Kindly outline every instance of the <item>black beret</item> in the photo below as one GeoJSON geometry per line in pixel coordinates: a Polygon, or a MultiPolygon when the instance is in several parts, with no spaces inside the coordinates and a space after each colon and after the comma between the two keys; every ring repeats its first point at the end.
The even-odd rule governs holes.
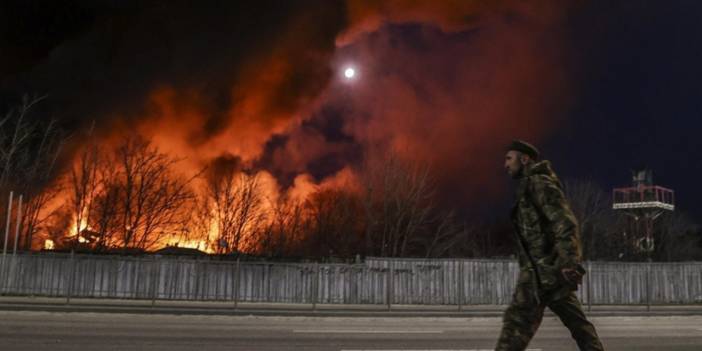
{"type": "Polygon", "coordinates": [[[508,146],[508,151],[517,151],[525,154],[531,157],[532,159],[537,160],[539,156],[539,152],[537,148],[531,144],[521,140],[515,140],[508,146]]]}

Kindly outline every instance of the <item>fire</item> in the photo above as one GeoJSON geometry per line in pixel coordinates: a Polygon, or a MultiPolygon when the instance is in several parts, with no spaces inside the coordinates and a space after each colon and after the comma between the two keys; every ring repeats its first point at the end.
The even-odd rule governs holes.
{"type": "MultiPolygon", "coordinates": [[[[276,235],[270,225],[283,202],[298,205],[296,211],[313,201],[314,194],[331,188],[353,191],[357,168],[373,157],[383,158],[395,152],[403,159],[429,164],[437,170],[438,196],[450,204],[465,201],[478,205],[503,190],[494,156],[500,157],[505,135],[513,134],[537,142],[554,130],[569,103],[569,83],[571,47],[559,33],[570,7],[559,2],[492,2],[457,0],[431,1],[386,1],[348,0],[345,6],[318,6],[293,14],[262,32],[256,25],[239,47],[202,54],[202,43],[237,37],[205,30],[169,45],[151,45],[150,40],[161,36],[141,36],[153,26],[168,25],[162,33],[181,33],[180,21],[138,21],[136,28],[121,28],[134,23],[120,20],[113,26],[98,26],[88,37],[115,39],[113,33],[125,34],[119,44],[126,45],[112,65],[74,65],[79,76],[90,77],[93,67],[116,84],[86,84],[81,80],[60,85],[57,111],[68,111],[74,126],[88,129],[88,120],[97,121],[88,134],[78,129],[66,149],[76,153],[57,160],[66,171],[62,178],[90,173],[92,169],[79,167],[81,152],[95,142],[103,155],[113,155],[123,136],[137,134],[177,162],[170,163],[176,176],[189,179],[220,157],[235,159],[238,172],[259,175],[262,200],[260,223],[238,226],[246,240],[236,243],[236,251],[259,250],[256,243],[267,240],[256,235],[276,235]],[[178,54],[173,64],[151,65],[173,55],[178,54]],[[143,47],[154,48],[140,55],[129,56],[143,47]],[[337,84],[345,77],[356,80],[353,84],[337,84]],[[132,65],[144,68],[133,75],[132,65]]],[[[64,190],[41,215],[43,233],[27,235],[37,249],[42,244],[64,250],[64,245],[80,244],[81,249],[99,248],[102,252],[117,248],[154,250],[169,244],[213,252],[223,246],[218,239],[221,231],[211,213],[206,213],[196,229],[189,218],[163,222],[133,219],[139,211],[122,210],[131,207],[121,184],[106,184],[104,189],[89,182],[67,181],[64,190]],[[153,233],[152,241],[136,237],[153,233]],[[109,206],[119,202],[122,209],[109,206]]],[[[173,207],[190,216],[202,202],[201,184],[193,181],[194,202],[173,207]]],[[[96,49],[81,47],[87,40],[59,47],[68,59],[96,49]]],[[[98,172],[98,177],[120,177],[125,173],[118,162],[111,162],[98,172]]],[[[62,69],[64,60],[47,60],[40,72],[62,69]]],[[[285,237],[283,246],[312,231],[304,228],[294,231],[296,238],[285,237]]],[[[206,16],[198,16],[194,24],[220,23],[206,16]]],[[[291,226],[304,227],[299,210],[291,226]]],[[[46,77],[28,73],[26,79],[60,77],[52,73],[46,77]]],[[[164,211],[160,203],[151,211],[164,211]]],[[[215,11],[218,15],[237,11],[215,11]]]]}
{"type": "MultiPolygon", "coordinates": [[[[88,224],[88,219],[86,214],[87,210],[83,208],[80,218],[80,224],[77,215],[73,216],[72,225],[71,225],[67,234],[68,237],[75,237],[81,233],[85,230],[91,230],[88,224]]],[[[84,238],[79,236],[79,242],[85,242],[88,241],[84,238]]]]}
{"type": "MultiPolygon", "coordinates": [[[[211,203],[205,207],[200,206],[200,202],[208,198],[207,183],[205,178],[197,178],[187,186],[193,190],[195,197],[188,205],[194,208],[184,213],[187,217],[189,211],[198,211],[199,207],[210,212],[200,214],[201,225],[191,221],[178,228],[159,228],[155,230],[157,241],[143,249],[154,250],[171,246],[196,249],[209,253],[220,253],[239,252],[254,253],[259,248],[257,235],[281,220],[275,216],[280,209],[281,203],[301,204],[314,193],[320,189],[335,188],[351,188],[355,180],[354,172],[349,168],[345,168],[320,182],[307,174],[299,174],[290,188],[282,190],[277,180],[270,172],[263,170],[252,172],[237,169],[234,174],[234,191],[239,192],[248,184],[255,184],[257,203],[249,220],[236,224],[237,242],[224,242],[220,236],[231,235],[231,227],[228,234],[224,233],[220,230],[215,209],[211,203]]],[[[85,204],[80,214],[70,212],[71,206],[65,206],[74,200],[70,182],[52,204],[51,211],[63,210],[70,219],[62,231],[64,240],[44,239],[44,249],[56,249],[65,242],[79,244],[85,248],[98,247],[102,250],[119,249],[123,247],[122,237],[123,233],[117,228],[107,229],[110,233],[99,233],[99,216],[92,215],[97,206],[96,197],[102,193],[102,188],[96,188],[83,200],[85,204]]],[[[174,176],[193,168],[195,163],[190,162],[191,168],[174,167],[174,176]]],[[[74,161],[77,169],[81,158],[77,157],[74,161]]]]}
{"type": "Polygon", "coordinates": [[[172,247],[188,248],[195,249],[206,252],[211,254],[215,252],[206,240],[184,240],[177,238],[170,238],[165,245],[167,247],[171,246],[172,247]]]}

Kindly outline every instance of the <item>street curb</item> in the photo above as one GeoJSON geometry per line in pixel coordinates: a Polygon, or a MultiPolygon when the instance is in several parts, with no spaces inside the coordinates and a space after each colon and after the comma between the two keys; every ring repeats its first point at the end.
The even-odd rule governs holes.
{"type": "MultiPolygon", "coordinates": [[[[198,315],[237,316],[267,316],[290,317],[425,317],[433,318],[440,317],[458,318],[485,317],[501,317],[504,310],[459,311],[375,310],[323,309],[312,310],[271,308],[266,309],[256,308],[208,308],[136,305],[127,306],[121,305],[98,305],[26,303],[0,303],[0,311],[30,311],[76,313],[109,313],[132,314],[198,315]]],[[[642,310],[612,310],[586,311],[587,315],[593,317],[640,317],[663,316],[702,316],[702,310],[669,309],[648,311],[642,310]]]]}

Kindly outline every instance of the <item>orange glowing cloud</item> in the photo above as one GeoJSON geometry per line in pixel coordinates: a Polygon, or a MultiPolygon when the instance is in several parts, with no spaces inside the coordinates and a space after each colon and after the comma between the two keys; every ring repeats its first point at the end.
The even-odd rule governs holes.
{"type": "Polygon", "coordinates": [[[333,98],[331,104],[346,104],[353,112],[344,129],[371,150],[370,154],[382,155],[392,151],[409,160],[416,160],[433,165],[448,196],[461,199],[458,203],[474,197],[491,198],[500,193],[503,176],[500,165],[504,146],[512,138],[524,138],[537,143],[552,132],[561,121],[561,115],[568,103],[568,50],[558,29],[571,5],[557,1],[533,3],[466,1],[439,1],[433,2],[399,1],[378,2],[349,0],[348,4],[351,26],[336,39],[340,47],[337,62],[346,62],[346,56],[353,56],[360,67],[365,67],[364,81],[348,90],[347,94],[333,98]]]}
{"type": "MultiPolygon", "coordinates": [[[[425,1],[399,0],[348,0],[340,10],[314,10],[297,13],[268,36],[272,38],[255,47],[224,73],[225,77],[210,77],[174,82],[164,79],[149,86],[142,108],[129,111],[134,115],[117,115],[102,137],[103,144],[114,145],[121,136],[135,131],[148,139],[163,152],[183,160],[177,164],[179,173],[190,177],[220,157],[233,157],[247,174],[258,177],[268,211],[281,197],[301,202],[320,189],[344,188],[353,191],[361,187],[356,173],[361,151],[366,158],[382,158],[392,154],[432,166],[446,195],[463,199],[500,194],[502,147],[515,136],[537,142],[550,134],[568,102],[568,52],[557,30],[571,6],[563,1],[519,2],[467,0],[425,1]],[[360,73],[356,82],[343,86],[334,80],[334,71],[352,58],[360,73]],[[308,125],[331,118],[325,108],[334,107],[339,126],[320,123],[313,128],[308,125]],[[337,161],[319,173],[315,161],[327,158],[337,161]],[[279,136],[286,141],[276,145],[271,141],[279,136]],[[219,85],[212,89],[209,84],[216,79],[219,85]],[[290,177],[282,183],[280,174],[290,177]]],[[[212,249],[210,235],[200,238],[187,238],[184,245],[212,249]]],[[[175,243],[179,238],[169,238],[167,243],[175,243]]]]}

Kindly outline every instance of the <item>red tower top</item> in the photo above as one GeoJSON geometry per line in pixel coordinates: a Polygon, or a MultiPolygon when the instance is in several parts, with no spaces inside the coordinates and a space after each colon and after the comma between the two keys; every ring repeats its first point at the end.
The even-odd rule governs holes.
{"type": "Polygon", "coordinates": [[[613,192],[613,209],[618,210],[651,209],[666,210],[673,211],[675,207],[674,204],[674,191],[670,189],[659,186],[653,185],[651,170],[643,170],[641,171],[635,171],[633,175],[633,186],[622,188],[615,188],[613,192]]]}

